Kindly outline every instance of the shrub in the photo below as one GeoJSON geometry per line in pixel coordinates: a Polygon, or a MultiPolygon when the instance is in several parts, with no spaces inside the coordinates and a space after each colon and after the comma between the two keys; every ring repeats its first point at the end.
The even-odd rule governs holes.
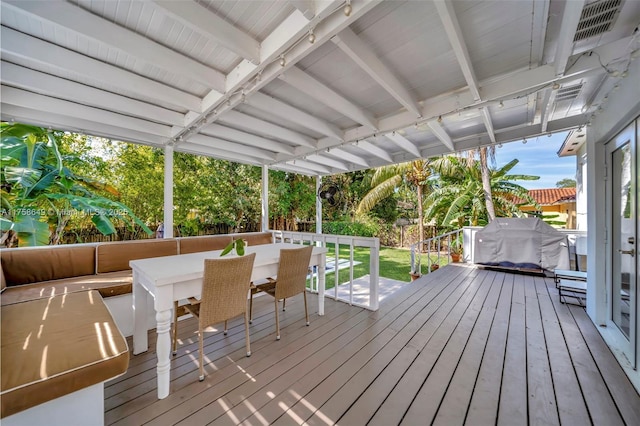
{"type": "Polygon", "coordinates": [[[380,225],[372,223],[348,222],[323,222],[323,233],[338,235],[346,235],[366,237],[376,237],[380,230],[380,225]]]}

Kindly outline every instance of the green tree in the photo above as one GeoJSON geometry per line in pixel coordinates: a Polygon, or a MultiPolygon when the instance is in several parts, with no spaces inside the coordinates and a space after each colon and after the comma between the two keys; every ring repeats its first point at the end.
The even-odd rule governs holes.
{"type": "Polygon", "coordinates": [[[297,231],[297,219],[308,220],[314,217],[315,213],[315,183],[313,178],[306,176],[280,171],[269,171],[269,209],[270,217],[276,224],[276,229],[290,230],[297,231]]]}
{"type": "Polygon", "coordinates": [[[66,164],[79,160],[70,156],[62,156],[59,147],[63,133],[21,124],[1,123],[0,148],[2,152],[0,161],[2,214],[0,225],[2,232],[1,242],[9,247],[16,244],[20,246],[35,245],[58,244],[72,215],[76,212],[84,213],[102,234],[108,235],[115,232],[114,220],[123,222],[132,228],[136,223],[147,232],[152,233],[146,226],[126,205],[97,194],[102,191],[116,193],[115,189],[96,180],[77,175],[66,164]]]}
{"type": "Polygon", "coordinates": [[[556,183],[556,187],[559,188],[575,188],[577,183],[575,179],[568,178],[564,178],[557,182],[556,183]]]}
{"type": "Polygon", "coordinates": [[[430,160],[414,160],[416,161],[381,167],[375,170],[374,174],[371,180],[371,189],[362,199],[358,206],[356,213],[359,215],[365,214],[371,210],[383,200],[393,195],[401,186],[405,182],[411,185],[416,190],[419,230],[419,237],[420,241],[424,241],[424,229],[423,200],[425,193],[428,189],[428,180],[432,173],[430,160]]]}
{"type": "MultiPolygon", "coordinates": [[[[470,161],[454,156],[446,156],[433,161],[432,165],[434,170],[437,174],[436,187],[427,198],[425,202],[427,209],[425,215],[431,219],[436,219],[441,226],[451,226],[460,227],[466,224],[473,225],[480,225],[488,223],[489,219],[486,208],[485,193],[482,183],[482,173],[480,161],[470,161]]],[[[536,180],[540,177],[525,175],[512,175],[508,174],[517,164],[519,160],[515,159],[499,169],[490,169],[490,182],[493,202],[498,217],[522,216],[519,205],[536,205],[535,201],[530,196],[527,189],[513,182],[519,180],[536,180]]]]}

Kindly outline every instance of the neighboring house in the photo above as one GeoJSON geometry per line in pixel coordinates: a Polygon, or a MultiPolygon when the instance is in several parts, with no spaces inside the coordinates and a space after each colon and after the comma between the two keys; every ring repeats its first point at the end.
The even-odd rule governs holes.
{"type": "Polygon", "coordinates": [[[535,212],[549,218],[551,221],[566,222],[562,225],[551,225],[558,228],[576,229],[576,188],[551,188],[547,189],[539,189],[529,190],[529,195],[539,204],[540,210],[533,206],[521,206],[522,212],[535,212]]]}

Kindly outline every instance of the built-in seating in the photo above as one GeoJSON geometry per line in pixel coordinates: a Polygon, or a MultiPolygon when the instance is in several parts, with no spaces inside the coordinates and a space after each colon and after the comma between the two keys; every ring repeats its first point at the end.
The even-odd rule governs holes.
{"type": "MultiPolygon", "coordinates": [[[[84,291],[2,306],[1,311],[1,415],[4,424],[8,417],[18,414],[19,418],[14,418],[16,424],[29,424],[47,413],[31,412],[20,413],[39,405],[88,388],[125,373],[129,362],[128,346],[97,291],[84,291]]],[[[101,420],[103,415],[102,411],[90,414],[101,420]]],[[[74,417],[85,411],[69,414],[69,419],[81,419],[74,417]]],[[[103,401],[95,401],[97,407],[103,401]]],[[[92,421],[84,417],[81,421],[92,421]]],[[[51,424],[57,423],[50,418],[51,424]]]]}
{"type": "Polygon", "coordinates": [[[247,240],[249,245],[269,244],[273,242],[273,234],[269,232],[231,234],[196,237],[184,237],[172,239],[157,239],[25,248],[3,249],[0,255],[2,285],[6,287],[0,299],[0,305],[5,305],[80,291],[97,290],[104,298],[132,293],[132,274],[129,261],[139,259],[216,250],[220,250],[234,239],[241,238],[247,240]]]}
{"type": "Polygon", "coordinates": [[[219,250],[224,249],[229,243],[233,241],[233,237],[229,234],[223,234],[221,235],[217,235],[193,237],[188,237],[178,238],[179,242],[180,254],[185,254],[208,251],[219,250]]]}
{"type": "MultiPolygon", "coordinates": [[[[133,329],[131,260],[223,249],[229,242],[239,238],[247,240],[249,245],[273,243],[272,232],[249,233],[177,238],[8,249],[0,251],[0,275],[2,290],[0,301],[2,308],[2,383],[1,394],[3,423],[24,413],[37,413],[30,417],[21,418],[14,424],[39,422],[40,416],[45,419],[51,407],[41,403],[66,398],[71,401],[103,401],[101,382],[125,372],[128,365],[127,345],[123,336],[131,335],[133,329]],[[89,399],[78,394],[92,388],[89,399]]],[[[154,324],[154,318],[148,318],[148,324],[154,324]]],[[[103,411],[98,409],[99,414],[98,419],[102,419],[103,411]]]]}

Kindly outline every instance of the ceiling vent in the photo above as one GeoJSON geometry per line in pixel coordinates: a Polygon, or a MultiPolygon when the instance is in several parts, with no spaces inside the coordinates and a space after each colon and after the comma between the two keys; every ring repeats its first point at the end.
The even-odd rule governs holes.
{"type": "Polygon", "coordinates": [[[584,84],[580,83],[578,84],[569,86],[561,87],[558,91],[556,97],[556,102],[571,100],[576,98],[579,94],[584,84]]]}
{"type": "Polygon", "coordinates": [[[599,0],[585,6],[582,12],[575,36],[573,41],[576,42],[596,36],[608,31],[612,28],[620,12],[623,0],[599,0]]]}

